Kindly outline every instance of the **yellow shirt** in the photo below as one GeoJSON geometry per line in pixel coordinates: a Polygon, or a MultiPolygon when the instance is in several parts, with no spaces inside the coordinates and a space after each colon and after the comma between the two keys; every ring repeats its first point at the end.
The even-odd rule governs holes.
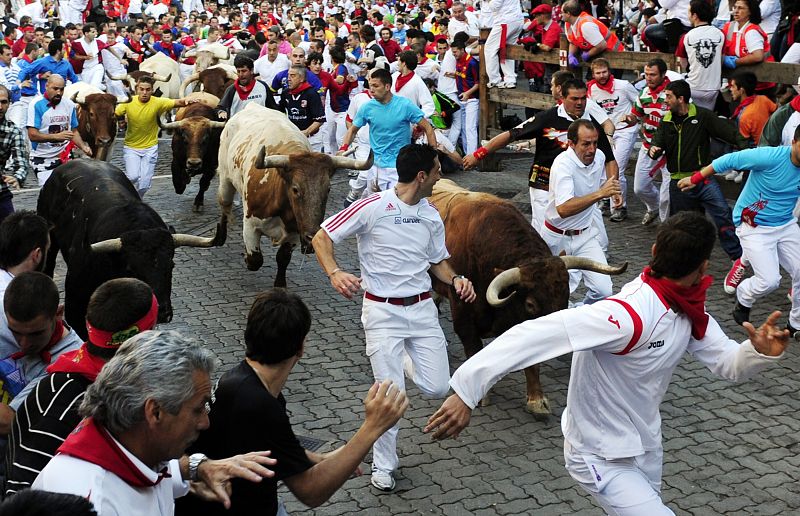
{"type": "Polygon", "coordinates": [[[153,97],[146,103],[141,103],[136,95],[130,103],[119,104],[116,108],[115,112],[117,116],[125,115],[127,120],[127,128],[125,138],[125,146],[137,149],[145,149],[157,145],[158,141],[158,130],[157,117],[173,108],[176,102],[172,99],[153,97]]]}

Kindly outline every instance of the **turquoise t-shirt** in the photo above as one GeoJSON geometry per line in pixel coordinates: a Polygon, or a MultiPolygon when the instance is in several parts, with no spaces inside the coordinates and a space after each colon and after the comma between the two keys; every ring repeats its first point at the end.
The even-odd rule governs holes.
{"type": "Polygon", "coordinates": [[[370,144],[375,156],[375,165],[381,168],[396,168],[396,160],[401,148],[411,143],[411,129],[410,125],[419,122],[424,116],[423,112],[408,99],[394,94],[388,104],[383,104],[373,98],[359,109],[352,124],[360,128],[369,123],[369,136],[370,144]]]}

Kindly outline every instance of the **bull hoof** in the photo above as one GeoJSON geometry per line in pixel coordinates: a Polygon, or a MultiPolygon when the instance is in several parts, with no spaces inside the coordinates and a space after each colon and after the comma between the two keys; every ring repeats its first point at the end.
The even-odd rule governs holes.
{"type": "Polygon", "coordinates": [[[263,256],[260,252],[250,255],[246,255],[245,259],[248,270],[252,271],[256,271],[260,269],[263,264],[263,256]]]}
{"type": "Polygon", "coordinates": [[[486,407],[491,405],[491,401],[490,394],[487,393],[481,400],[480,402],[480,406],[482,407],[486,407]]]}
{"type": "Polygon", "coordinates": [[[204,208],[204,205],[200,204],[193,204],[192,209],[193,212],[196,213],[202,213],[204,208]]]}
{"type": "Polygon", "coordinates": [[[537,421],[547,421],[551,413],[548,399],[546,398],[535,400],[528,400],[526,404],[526,411],[533,415],[537,421]]]}

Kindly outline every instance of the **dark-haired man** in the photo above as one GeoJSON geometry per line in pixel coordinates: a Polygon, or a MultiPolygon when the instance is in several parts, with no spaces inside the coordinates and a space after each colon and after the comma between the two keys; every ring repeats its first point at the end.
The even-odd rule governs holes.
{"type": "Polygon", "coordinates": [[[15,345],[8,354],[4,349],[0,363],[0,378],[2,382],[0,393],[3,402],[0,406],[0,434],[7,435],[10,431],[14,416],[39,379],[45,376],[47,367],[61,355],[78,348],[81,344],[81,340],[76,333],[63,322],[63,305],[59,307],[59,292],[52,279],[41,272],[23,272],[10,281],[3,297],[4,310],[9,329],[15,340],[15,345]]]}
{"type": "Polygon", "coordinates": [[[675,368],[687,351],[718,376],[735,381],[747,379],[781,358],[788,343],[788,332],[776,327],[781,312],[773,312],[759,329],[745,323],[749,339],[740,344],[728,338],[714,319],[705,310],[705,297],[713,278],[706,274],[716,232],[714,225],[697,212],[682,212],[670,218],[659,227],[649,267],[614,296],[591,305],[558,312],[514,326],[462,365],[454,374],[450,383],[455,392],[429,420],[424,430],[439,439],[456,436],[469,424],[471,412],[494,384],[510,372],[572,352],[571,379],[562,423],[566,469],[608,514],[672,514],[660,498],[663,449],[659,408],[675,368]]]}
{"type": "MultiPolygon", "coordinates": [[[[364,283],[362,318],[366,337],[366,349],[376,381],[390,380],[404,389],[404,371],[424,394],[431,397],[442,397],[446,394],[449,369],[445,338],[438,321],[437,309],[430,296],[431,284],[429,271],[446,284],[451,284],[464,302],[473,302],[476,296],[471,282],[453,270],[447,260],[449,256],[444,240],[444,226],[438,212],[427,199],[440,176],[440,165],[435,149],[427,145],[411,144],[401,148],[396,159],[398,180],[396,187],[368,197],[326,220],[312,241],[319,261],[335,290],[348,299],[359,293],[364,283]],[[340,269],[334,256],[334,245],[353,235],[357,236],[361,278],[340,269]]],[[[381,491],[392,491],[395,486],[393,474],[399,462],[396,450],[398,427],[394,425],[373,446],[372,485],[381,491]]]]}
{"type": "Polygon", "coordinates": [[[12,428],[6,459],[6,484],[4,490],[6,496],[28,488],[68,435],[82,419],[77,410],[86,389],[96,378],[104,364],[109,360],[124,341],[140,332],[152,329],[156,324],[158,304],[149,286],[140,280],[129,278],[120,278],[103,283],[91,296],[86,315],[89,338],[79,349],[64,353],[47,368],[48,376],[39,381],[26,399],[12,428]]]}
{"type": "Polygon", "coordinates": [[[405,394],[389,381],[373,384],[365,400],[365,421],[347,444],[332,452],[322,455],[305,450],[295,436],[286,409],[286,400],[281,392],[293,368],[303,356],[307,337],[311,324],[310,312],[299,296],[282,289],[274,289],[258,295],[249,312],[245,333],[246,358],[238,365],[223,375],[215,389],[209,427],[192,447],[191,451],[202,452],[213,458],[222,457],[255,449],[269,449],[276,460],[275,477],[264,479],[260,484],[235,481],[229,511],[218,504],[202,503],[195,499],[179,500],[176,515],[265,515],[286,514],[277,496],[277,482],[282,481],[299,500],[310,507],[321,505],[353,474],[375,440],[400,419],[408,404],[405,394]]]}
{"type": "Polygon", "coordinates": [[[243,109],[248,104],[252,102],[271,109],[278,109],[270,87],[266,82],[256,79],[254,72],[254,61],[245,55],[237,55],[233,63],[237,71],[237,78],[232,85],[227,88],[218,106],[218,115],[223,119],[231,117],[243,109]]]}

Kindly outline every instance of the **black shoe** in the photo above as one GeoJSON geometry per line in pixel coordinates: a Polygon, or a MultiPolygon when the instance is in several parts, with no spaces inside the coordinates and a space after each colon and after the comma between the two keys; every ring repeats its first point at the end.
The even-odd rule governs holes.
{"type": "Polygon", "coordinates": [[[609,216],[611,212],[610,199],[601,199],[600,204],[601,212],[604,217],[609,216]]]}
{"type": "Polygon", "coordinates": [[[741,325],[745,322],[749,322],[751,308],[742,305],[736,300],[732,313],[733,317],[737,324],[741,325]]]}
{"type": "Polygon", "coordinates": [[[627,207],[619,207],[621,208],[611,209],[611,215],[609,220],[613,222],[619,222],[623,221],[627,219],[627,207]]]}
{"type": "Polygon", "coordinates": [[[788,322],[786,328],[789,332],[789,337],[794,339],[800,341],[800,330],[793,328],[788,322]]]}

